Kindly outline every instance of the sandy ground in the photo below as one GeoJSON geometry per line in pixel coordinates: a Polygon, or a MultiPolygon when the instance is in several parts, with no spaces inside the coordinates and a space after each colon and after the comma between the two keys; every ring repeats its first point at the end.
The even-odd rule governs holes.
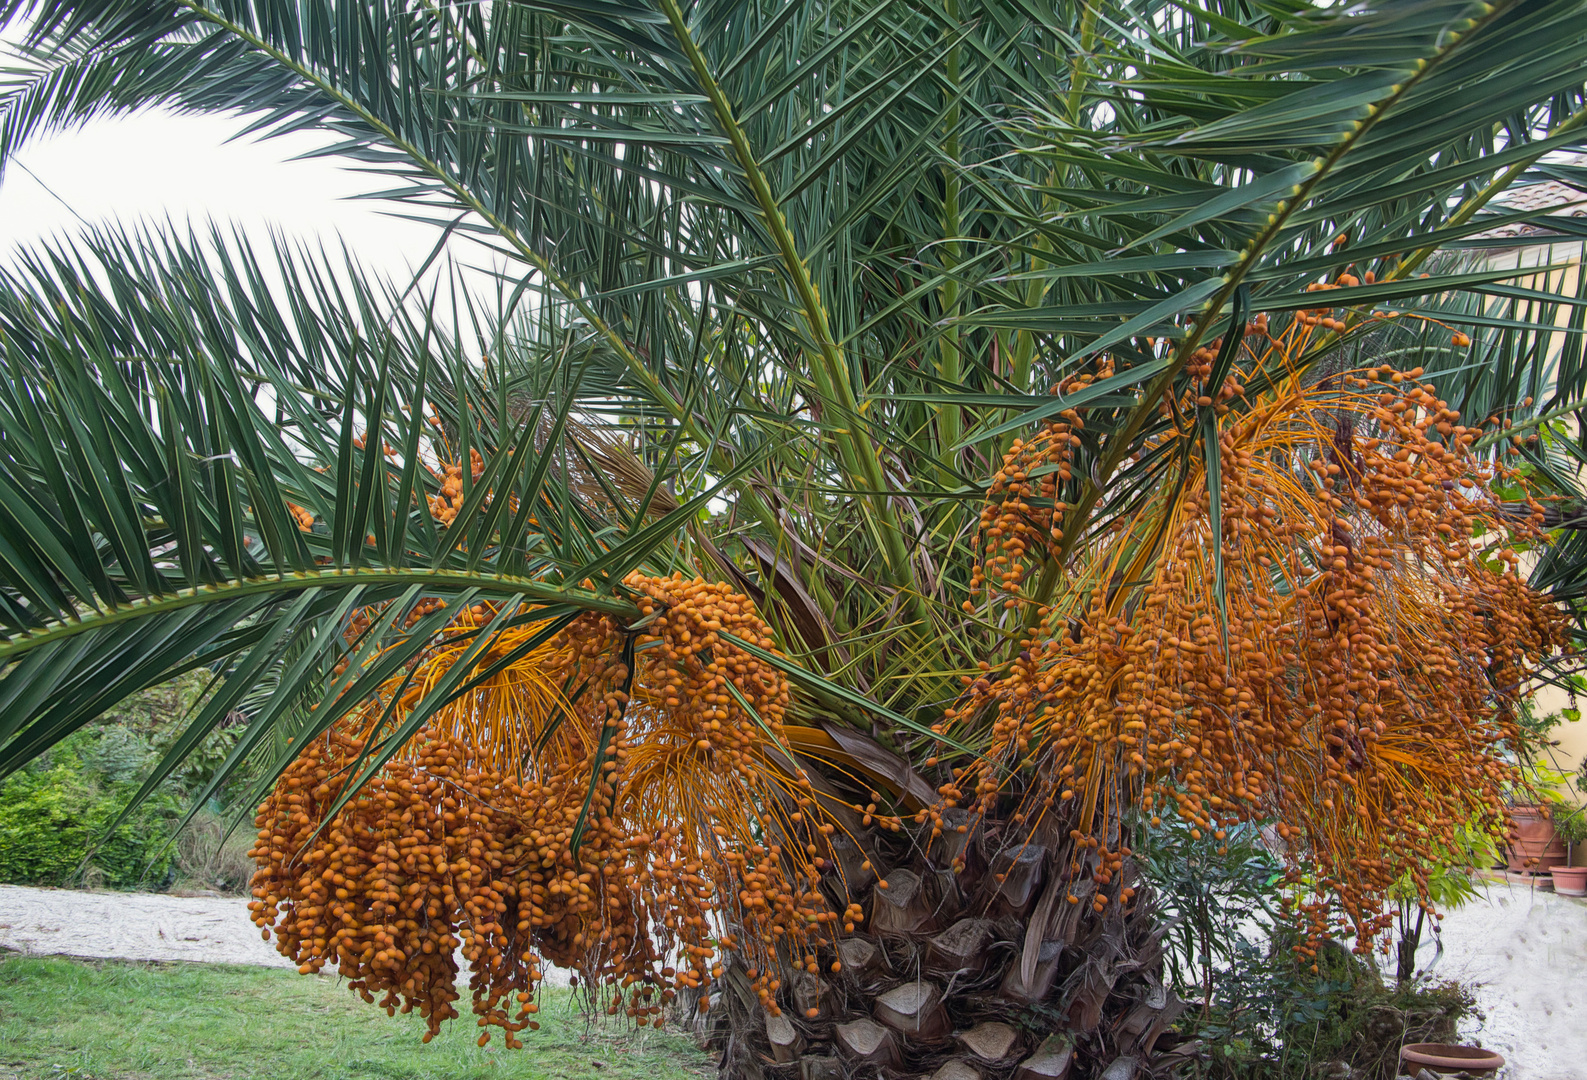
{"type": "MultiPolygon", "coordinates": [[[[220,896],[181,897],[164,894],[80,891],[0,885],[0,948],[30,953],[102,959],[228,963],[294,968],[250,921],[246,899],[220,896]]],[[[551,968],[547,973],[546,985],[566,985],[567,974],[551,968]]],[[[465,960],[457,956],[462,979],[466,981],[465,960]]]]}
{"type": "MultiPolygon", "coordinates": [[[[1475,984],[1482,1021],[1472,1020],[1461,1031],[1465,1037],[1504,1055],[1508,1063],[1501,1075],[1511,1080],[1579,1080],[1587,1076],[1587,941],[1587,900],[1569,898],[1519,885],[1490,884],[1479,899],[1446,915],[1443,925],[1444,954],[1431,971],[1437,977],[1475,984]]],[[[1424,965],[1433,959],[1434,947],[1425,943],[1419,957],[1424,965]]]]}
{"type": "Polygon", "coordinates": [[[137,960],[194,961],[292,967],[250,922],[246,899],[222,897],[182,897],[160,894],[89,892],[0,885],[0,947],[31,953],[137,960]]]}
{"type": "MultiPolygon", "coordinates": [[[[1462,1034],[1506,1056],[1505,1080],[1579,1080],[1587,1076],[1587,957],[1587,902],[1515,885],[1487,885],[1480,899],[1446,916],[1441,933],[1445,951],[1432,970],[1435,976],[1475,984],[1481,1017],[1470,1022],[1462,1034]]],[[[221,962],[291,967],[250,923],[244,899],[76,891],[0,886],[0,948],[45,954],[140,960],[221,962]]],[[[1428,942],[1420,958],[1424,965],[1433,960],[1435,946],[1428,942]]]]}

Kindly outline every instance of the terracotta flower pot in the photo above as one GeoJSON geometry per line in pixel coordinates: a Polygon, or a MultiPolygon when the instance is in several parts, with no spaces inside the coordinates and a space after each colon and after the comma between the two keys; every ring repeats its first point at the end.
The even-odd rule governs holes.
{"type": "Polygon", "coordinates": [[[1552,818],[1547,815],[1544,808],[1536,806],[1519,806],[1512,809],[1514,828],[1510,834],[1508,848],[1508,867],[1513,872],[1544,873],[1567,862],[1567,851],[1558,837],[1552,818]]]}
{"type": "Polygon", "coordinates": [[[1417,1070],[1424,1068],[1437,1073],[1466,1072],[1477,1075],[1491,1075],[1505,1063],[1505,1059],[1497,1053],[1477,1047],[1430,1043],[1416,1043],[1403,1046],[1400,1053],[1401,1061],[1417,1070]]]}
{"type": "Polygon", "coordinates": [[[1560,895],[1569,896],[1587,896],[1587,866],[1577,867],[1554,866],[1551,871],[1555,892],[1560,895]]]}

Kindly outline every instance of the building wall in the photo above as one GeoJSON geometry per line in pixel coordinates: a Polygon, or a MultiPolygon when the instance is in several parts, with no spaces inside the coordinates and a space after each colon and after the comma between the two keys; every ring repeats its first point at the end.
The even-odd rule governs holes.
{"type": "MultiPolygon", "coordinates": [[[[1587,759],[1587,719],[1569,720],[1561,714],[1568,708],[1587,710],[1587,697],[1575,702],[1564,689],[1546,685],[1536,695],[1532,706],[1538,716],[1558,715],[1559,722],[1548,734],[1553,744],[1546,749],[1547,764],[1571,778],[1553,788],[1560,797],[1577,805],[1587,805],[1587,795],[1574,784],[1574,777],[1587,759]]],[[[1514,284],[1555,295],[1580,296],[1584,248],[1578,243],[1505,250],[1484,261],[1484,265],[1497,269],[1558,266],[1518,280],[1514,284]]],[[[1563,304],[1554,312],[1554,325],[1566,325],[1573,311],[1563,304]]],[[[1577,865],[1587,864],[1587,845],[1579,845],[1572,861],[1577,865]]],[[[1541,316],[1537,307],[1527,304],[1517,314],[1522,318],[1541,316]]]]}

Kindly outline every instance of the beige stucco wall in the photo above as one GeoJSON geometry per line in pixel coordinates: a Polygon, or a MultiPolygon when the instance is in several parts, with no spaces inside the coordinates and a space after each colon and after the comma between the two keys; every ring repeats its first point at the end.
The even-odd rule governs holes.
{"type": "MultiPolygon", "coordinates": [[[[1550,738],[1559,745],[1548,747],[1548,755],[1554,768],[1573,775],[1587,756],[1587,719],[1571,721],[1563,719],[1550,733],[1550,738]]],[[[1554,687],[1545,687],[1538,692],[1535,701],[1535,711],[1540,715],[1558,713],[1571,705],[1566,692],[1554,687]]],[[[1587,803],[1587,796],[1572,784],[1565,784],[1558,789],[1560,794],[1573,798],[1578,804],[1587,803]]],[[[1580,699],[1576,706],[1587,712],[1587,699],[1580,699]]]]}
{"type": "MultiPolygon", "coordinates": [[[[1584,247],[1580,242],[1501,252],[1484,261],[1484,265],[1497,269],[1551,266],[1560,267],[1515,280],[1514,284],[1555,295],[1577,296],[1580,292],[1584,247]]],[[[1587,719],[1571,721],[1563,718],[1548,734],[1554,745],[1547,747],[1545,754],[1548,764],[1572,778],[1554,788],[1560,796],[1579,805],[1587,804],[1587,795],[1575,786],[1573,778],[1587,757],[1587,719]]],[[[1534,700],[1534,710],[1538,716],[1558,715],[1568,708],[1580,708],[1587,713],[1587,695],[1573,704],[1567,691],[1551,686],[1540,689],[1534,700]]],[[[1554,314],[1554,325],[1566,325],[1572,314],[1572,307],[1561,305],[1554,314]]],[[[1541,317],[1536,305],[1526,302],[1517,314],[1522,319],[1541,317]]],[[[1573,860],[1578,866],[1587,862],[1587,850],[1578,850],[1573,860]]]]}

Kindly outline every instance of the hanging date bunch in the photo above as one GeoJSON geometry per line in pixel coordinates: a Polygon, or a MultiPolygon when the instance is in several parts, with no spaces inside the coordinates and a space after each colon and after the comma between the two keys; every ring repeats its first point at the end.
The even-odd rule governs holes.
{"type": "Polygon", "coordinates": [[[1009,608],[1001,617],[1015,626],[1035,607],[1009,668],[963,679],[967,689],[939,730],[989,733],[989,752],[956,770],[947,799],[980,810],[1012,796],[1021,822],[1065,829],[1078,852],[1069,869],[1099,909],[1130,899],[1118,872],[1129,852],[1115,825],[1125,810],[1178,814],[1213,845],[1236,823],[1272,823],[1292,862],[1297,916],[1310,940],[1345,930],[1367,949],[1388,926],[1385,896],[1403,878],[1429,903],[1427,852],[1458,849],[1456,833],[1472,825],[1498,836],[1506,830],[1505,788],[1519,780],[1504,754],[1523,738],[1514,713],[1537,661],[1563,643],[1561,614],[1522,580],[1517,549],[1542,538],[1544,508],[1517,470],[1474,449],[1479,437],[1414,371],[1370,367],[1311,381],[1283,367],[1321,320],[1296,320],[1278,334],[1263,320],[1246,326],[1245,363],[1280,375],[1262,395],[1248,392],[1238,363],[1221,388],[1196,385],[1164,411],[1190,417],[1210,406],[1216,419],[1217,496],[1193,423],[1158,444],[1171,470],[1145,505],[1061,558],[1066,509],[1061,496],[1084,415],[1068,412],[1007,453],[980,525],[986,553],[969,608],[1009,608]],[[1060,563],[1063,579],[1042,607],[1028,595],[1030,574],[1042,563],[1060,563]]]}
{"type": "Polygon", "coordinates": [[[457,951],[468,965],[472,1011],[481,1028],[500,1028],[509,1047],[537,1027],[538,989],[548,964],[574,969],[586,994],[607,1013],[659,1026],[665,1003],[687,988],[706,1010],[727,948],[760,962],[756,990],[774,1011],[779,963],[813,954],[838,919],[821,895],[817,852],[831,829],[781,735],[790,693],[783,675],[728,639],[770,650],[773,644],[748,599],[717,583],[632,575],[625,582],[642,609],[636,628],[602,615],[583,615],[557,633],[532,622],[500,631],[472,664],[479,684],[434,712],[410,741],[332,814],[365,754],[403,724],[465,655],[480,628],[500,614],[488,603],[460,609],[418,662],[305,748],[258,811],[253,919],[305,973],[334,968],[366,1001],[426,1017],[429,1037],[458,1013],[457,951]]]}

